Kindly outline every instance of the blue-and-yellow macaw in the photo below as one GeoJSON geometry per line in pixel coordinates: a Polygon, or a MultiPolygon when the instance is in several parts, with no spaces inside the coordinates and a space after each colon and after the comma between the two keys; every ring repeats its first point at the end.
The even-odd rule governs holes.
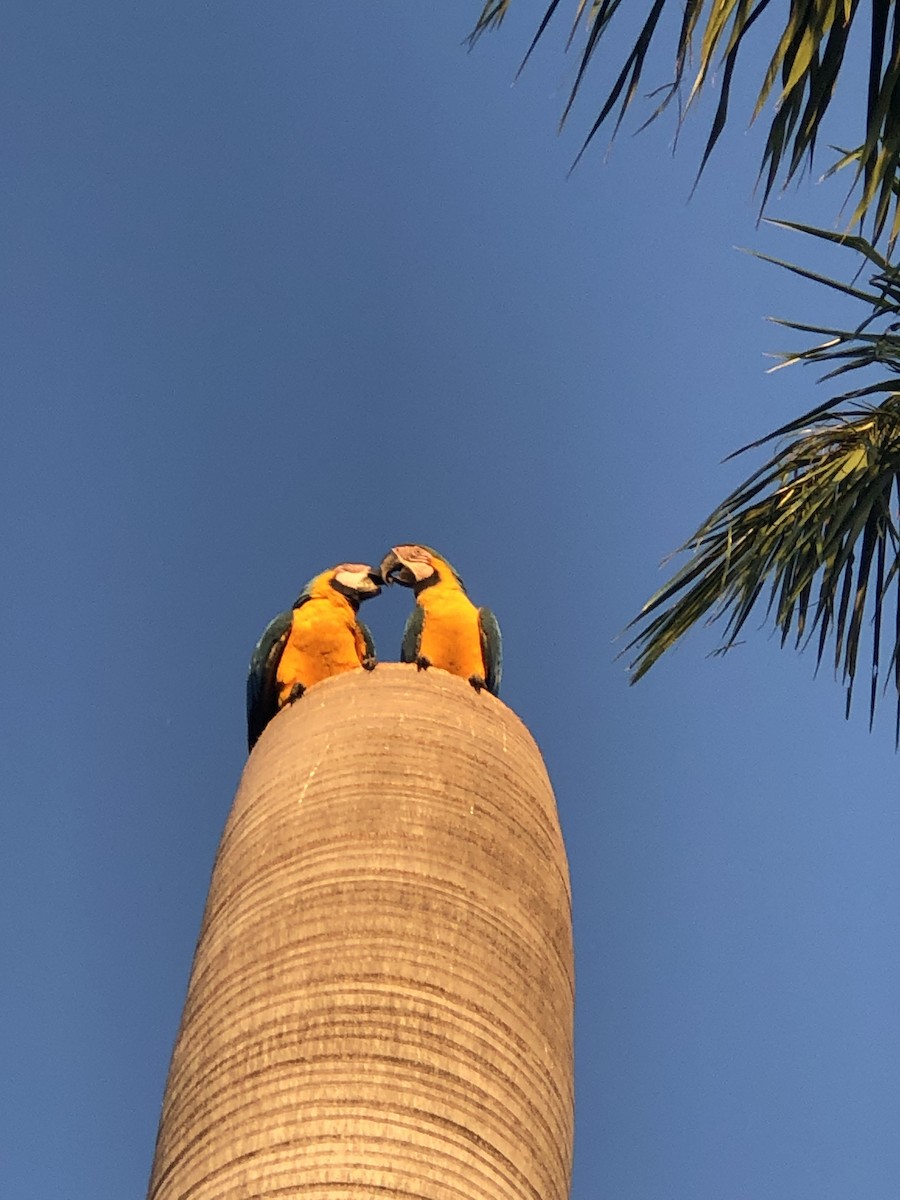
{"type": "Polygon", "coordinates": [[[281,708],[299,698],[308,687],[330,676],[360,667],[371,670],[376,664],[374,644],[369,630],[357,617],[359,603],[380,593],[381,576],[366,564],[344,563],[320,573],[308,582],[290,610],[281,613],[269,623],[256,646],[251,659],[247,683],[248,745],[251,750],[265,727],[281,708]]]}
{"type": "Polygon", "coordinates": [[[401,662],[416,663],[420,669],[434,666],[465,678],[478,690],[485,688],[495,695],[499,694],[502,666],[501,634],[497,620],[489,609],[476,607],[469,599],[461,579],[449,562],[427,546],[408,544],[393,547],[381,563],[380,572],[385,583],[397,582],[414,590],[416,604],[405,626],[401,651],[401,662]]]}

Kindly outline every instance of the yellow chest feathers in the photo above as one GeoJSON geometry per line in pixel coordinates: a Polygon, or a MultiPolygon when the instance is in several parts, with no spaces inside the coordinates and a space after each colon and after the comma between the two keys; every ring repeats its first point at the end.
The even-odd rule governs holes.
{"type": "Polygon", "coordinates": [[[353,610],[349,604],[317,599],[313,599],[293,611],[291,628],[277,669],[280,699],[283,703],[294,684],[302,683],[306,688],[333,675],[359,667],[365,654],[365,643],[353,610]]]}
{"type": "Polygon", "coordinates": [[[484,676],[485,668],[482,651],[478,611],[465,594],[455,588],[446,588],[439,585],[422,590],[417,601],[423,610],[423,626],[418,653],[428,659],[432,665],[467,678],[473,675],[484,676]]]}

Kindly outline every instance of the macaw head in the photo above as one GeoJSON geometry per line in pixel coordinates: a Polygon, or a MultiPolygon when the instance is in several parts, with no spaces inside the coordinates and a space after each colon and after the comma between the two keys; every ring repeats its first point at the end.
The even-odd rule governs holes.
{"type": "Polygon", "coordinates": [[[417,590],[441,581],[454,582],[465,591],[461,578],[449,562],[432,549],[426,546],[417,544],[405,544],[393,547],[384,558],[380,566],[381,577],[386,584],[397,583],[417,590]]]}
{"type": "Polygon", "coordinates": [[[379,573],[367,564],[353,563],[342,563],[319,574],[308,582],[295,603],[295,607],[307,599],[328,597],[329,591],[336,591],[347,599],[355,607],[363,601],[378,595],[381,590],[382,579],[379,573]]]}

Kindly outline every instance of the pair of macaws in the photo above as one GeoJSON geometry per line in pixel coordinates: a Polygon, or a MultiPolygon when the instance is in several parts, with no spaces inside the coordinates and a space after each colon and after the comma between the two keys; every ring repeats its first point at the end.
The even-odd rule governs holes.
{"type": "Polygon", "coordinates": [[[476,607],[468,598],[461,579],[449,562],[427,546],[407,544],[393,547],[376,570],[366,564],[342,563],[311,579],[291,608],[271,620],[252,654],[247,685],[248,742],[251,750],[267,724],[281,708],[297,700],[309,686],[333,675],[360,667],[371,671],[377,663],[371,633],[357,616],[360,603],[379,594],[383,584],[399,583],[413,589],[416,603],[404,629],[400,660],[423,669],[433,665],[468,679],[474,688],[498,695],[502,668],[501,637],[497,621],[490,609],[476,607]]]}

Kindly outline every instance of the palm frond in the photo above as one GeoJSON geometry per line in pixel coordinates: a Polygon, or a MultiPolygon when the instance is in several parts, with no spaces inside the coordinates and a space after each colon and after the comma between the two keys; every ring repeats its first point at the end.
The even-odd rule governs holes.
{"type": "MultiPolygon", "coordinates": [[[[772,113],[760,169],[763,206],[778,179],[785,185],[813,161],[816,143],[837,87],[850,36],[860,11],[859,0],[790,0],[760,82],[753,119],[767,109],[772,113]]],[[[900,14],[893,0],[871,0],[868,33],[869,60],[865,100],[860,96],[861,142],[854,150],[844,151],[835,168],[852,166],[859,195],[852,221],[871,216],[874,243],[887,228],[891,245],[900,230],[900,211],[896,183],[900,170],[900,14]]],[[[771,5],[771,0],[678,0],[679,27],[669,46],[673,53],[673,79],[649,94],[665,96],[650,115],[651,121],[674,97],[687,93],[686,109],[705,88],[714,88],[719,95],[699,169],[701,174],[727,122],[734,77],[748,33],[771,5]],[[686,75],[696,58],[696,73],[691,81],[686,75]]],[[[615,109],[614,130],[639,92],[651,47],[664,24],[665,0],[646,0],[644,15],[637,14],[637,34],[582,144],[576,163],[615,109]]],[[[565,122],[582,87],[589,66],[620,7],[621,0],[574,0],[576,27],[582,23],[585,33],[576,75],[561,119],[565,122]]],[[[468,40],[472,46],[484,32],[500,26],[513,0],[487,0],[468,40]]],[[[523,62],[527,61],[558,9],[560,0],[550,0],[523,62]]],[[[667,12],[676,8],[676,0],[670,0],[667,12]]]]}
{"type": "MultiPolygon", "coordinates": [[[[834,396],[744,450],[781,438],[790,439],[714,510],[682,549],[692,555],[628,626],[640,628],[623,653],[633,652],[632,682],[639,680],[698,620],[725,621],[725,638],[718,652],[731,649],[760,600],[767,599],[764,617],[780,632],[781,640],[802,647],[815,637],[818,666],[831,642],[835,669],[845,682],[849,713],[863,645],[867,646],[870,725],[874,715],[888,627],[895,629],[887,667],[897,691],[896,737],[900,740],[900,359],[900,269],[880,256],[871,244],[852,238],[847,246],[878,269],[865,290],[819,275],[817,280],[865,303],[869,310],[857,329],[844,330],[791,322],[778,324],[826,338],[809,347],[781,355],[783,366],[799,362],[831,365],[825,379],[872,367],[888,371],[875,380],[834,396]],[[892,596],[897,609],[891,624],[883,620],[884,602],[892,596]]],[[[835,240],[828,231],[780,223],[825,240],[835,240]]]]}

